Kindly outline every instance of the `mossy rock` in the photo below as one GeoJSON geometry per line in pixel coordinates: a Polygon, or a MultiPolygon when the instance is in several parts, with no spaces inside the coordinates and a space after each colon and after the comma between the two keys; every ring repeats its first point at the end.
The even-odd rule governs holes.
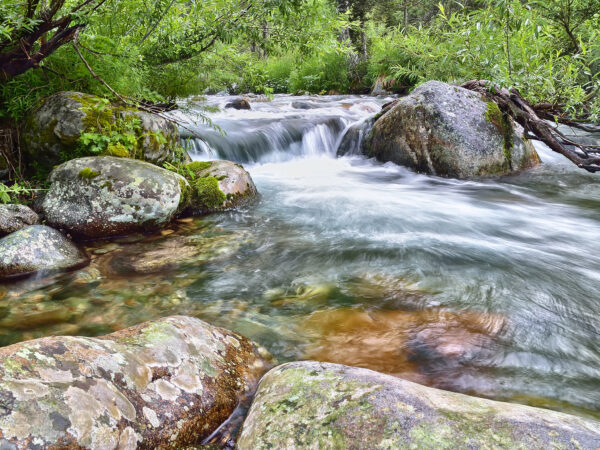
{"type": "Polygon", "coordinates": [[[285,364],[269,371],[263,378],[243,426],[236,448],[242,450],[319,448],[328,449],[409,449],[501,448],[520,449],[575,448],[595,449],[600,446],[600,423],[566,414],[520,405],[493,401],[435,389],[369,370],[334,364],[305,361],[285,364]]]}
{"type": "Polygon", "coordinates": [[[495,103],[489,103],[479,94],[469,90],[437,81],[430,81],[420,86],[409,95],[398,100],[379,116],[364,141],[362,150],[365,155],[386,162],[390,161],[427,174],[458,178],[480,177],[506,175],[539,164],[539,158],[531,143],[523,137],[523,129],[502,113],[495,103]]]}
{"type": "Polygon", "coordinates": [[[163,118],[132,108],[110,103],[106,100],[92,95],[75,92],[61,92],[45,99],[41,103],[24,121],[22,128],[22,149],[29,172],[43,177],[56,165],[78,157],[106,155],[139,159],[158,165],[168,162],[173,164],[190,161],[180,144],[180,136],[176,126],[163,118]],[[89,144],[95,135],[112,136],[110,142],[95,147],[89,144]]]}
{"type": "Polygon", "coordinates": [[[189,186],[186,180],[178,174],[145,162],[131,159],[106,156],[79,158],[66,162],[52,171],[49,178],[51,185],[41,204],[41,211],[50,225],[69,232],[76,236],[94,238],[121,235],[160,229],[165,226],[181,211],[186,208],[189,200],[189,186]]]}
{"type": "Polygon", "coordinates": [[[55,336],[23,342],[0,349],[0,396],[3,400],[0,418],[0,445],[4,448],[24,448],[121,449],[150,448],[175,449],[197,447],[231,415],[238,405],[252,395],[259,378],[271,365],[270,355],[247,338],[192,317],[171,316],[122,330],[99,338],[55,336]]]}
{"type": "Polygon", "coordinates": [[[186,175],[191,186],[191,199],[186,214],[199,215],[240,207],[247,204],[257,198],[258,192],[249,173],[239,164],[229,161],[219,160],[217,161],[195,161],[186,165],[183,171],[186,175]]]}

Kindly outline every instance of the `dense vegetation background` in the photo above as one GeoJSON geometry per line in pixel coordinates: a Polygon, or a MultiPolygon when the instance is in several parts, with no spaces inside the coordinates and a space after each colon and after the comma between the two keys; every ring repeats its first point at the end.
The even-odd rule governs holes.
{"type": "Polygon", "coordinates": [[[161,101],[217,91],[270,93],[306,91],[313,93],[368,93],[376,83],[400,93],[428,79],[459,82],[471,79],[489,79],[501,85],[516,86],[531,103],[545,102],[565,105],[573,113],[586,114],[593,122],[600,119],[600,96],[595,95],[600,84],[600,0],[547,0],[538,2],[511,0],[470,0],[466,1],[406,0],[86,0],[4,0],[0,6],[0,68],[5,73],[0,88],[0,116],[18,120],[39,98],[60,90],[73,90],[115,96],[89,72],[73,45],[74,41],[94,72],[120,94],[150,101],[161,101]],[[36,35],[26,54],[33,55],[60,33],[65,40],[20,73],[6,73],[6,55],[23,48],[23,42],[36,35]]]}

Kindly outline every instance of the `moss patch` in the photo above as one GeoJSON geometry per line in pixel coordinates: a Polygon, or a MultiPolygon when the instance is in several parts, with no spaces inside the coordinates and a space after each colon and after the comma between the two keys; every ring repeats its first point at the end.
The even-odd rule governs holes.
{"type": "Polygon", "coordinates": [[[101,175],[101,171],[96,171],[90,168],[83,168],[79,173],[79,177],[83,179],[93,179],[101,175]]]}
{"type": "Polygon", "coordinates": [[[509,168],[512,169],[512,150],[514,145],[513,140],[513,135],[514,131],[512,126],[510,117],[505,113],[503,113],[494,101],[487,102],[486,119],[488,121],[497,127],[503,138],[503,153],[509,165],[509,168]]]}
{"type": "Polygon", "coordinates": [[[193,183],[195,201],[197,201],[198,205],[209,210],[212,210],[220,208],[226,200],[226,195],[220,190],[218,180],[214,177],[208,176],[197,179],[193,183]]]}
{"type": "Polygon", "coordinates": [[[193,162],[186,164],[185,168],[197,175],[201,172],[202,172],[211,167],[212,163],[213,162],[207,161],[193,161],[193,162]]]}

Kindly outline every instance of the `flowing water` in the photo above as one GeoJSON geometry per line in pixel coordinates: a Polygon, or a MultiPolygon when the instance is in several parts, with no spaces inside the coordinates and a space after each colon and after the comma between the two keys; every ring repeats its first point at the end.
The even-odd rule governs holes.
{"type": "Polygon", "coordinates": [[[262,195],[260,201],[244,210],[179,221],[161,233],[88,243],[92,265],[75,272],[0,285],[0,345],[49,334],[97,335],[168,314],[190,314],[246,335],[267,347],[279,360],[316,359],[366,367],[449,390],[600,417],[600,176],[589,174],[540,146],[541,166],[518,175],[494,179],[461,181],[417,174],[397,166],[353,156],[336,158],[336,151],[345,129],[377,112],[386,100],[367,97],[301,97],[277,96],[271,102],[253,98],[251,111],[223,110],[228,97],[209,97],[208,103],[222,110],[206,114],[223,133],[192,121],[197,105],[190,101],[191,112],[178,112],[204,140],[188,139],[193,159],[229,159],[245,164],[262,195]]]}

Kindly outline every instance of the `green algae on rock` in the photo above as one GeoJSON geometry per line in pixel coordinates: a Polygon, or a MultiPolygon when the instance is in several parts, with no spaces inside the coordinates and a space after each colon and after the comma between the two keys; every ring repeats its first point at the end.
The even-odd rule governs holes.
{"type": "Polygon", "coordinates": [[[198,319],[184,316],[172,316],[126,329],[98,338],[72,337],[50,337],[19,343],[0,349],[0,393],[3,409],[0,419],[0,434],[3,448],[87,448],[94,449],[177,448],[199,444],[221,425],[234,411],[239,402],[251,395],[259,378],[270,366],[270,355],[243,336],[208,324],[198,319]]]}
{"type": "Polygon", "coordinates": [[[181,186],[187,187],[187,182],[181,176],[143,161],[105,156],[81,158],[69,161],[56,168],[50,175],[50,187],[41,205],[41,209],[48,223],[57,228],[66,230],[76,235],[86,237],[103,237],[159,229],[170,222],[177,212],[183,209],[187,200],[181,186]]]}
{"type": "Polygon", "coordinates": [[[88,261],[87,256],[70,241],[58,231],[43,225],[30,225],[0,239],[0,279],[10,277],[21,276],[40,271],[51,271],[64,270],[81,266],[88,261]]]}
{"type": "Polygon", "coordinates": [[[334,364],[306,361],[285,364],[269,371],[262,379],[238,440],[237,448],[241,450],[314,448],[343,449],[480,448],[575,448],[596,449],[600,444],[600,423],[570,415],[521,405],[493,401],[435,389],[369,370],[334,364]]]}
{"type": "Polygon", "coordinates": [[[409,95],[398,100],[389,108],[382,111],[364,141],[362,150],[368,156],[406,166],[420,172],[449,177],[462,178],[504,175],[539,164],[539,158],[531,143],[523,137],[523,129],[509,118],[503,116],[495,103],[491,105],[475,92],[437,81],[431,81],[421,85],[409,95]]]}
{"type": "Polygon", "coordinates": [[[192,187],[191,201],[187,213],[194,215],[200,215],[234,208],[245,205],[257,197],[258,192],[248,172],[240,165],[230,161],[220,160],[216,161],[195,161],[184,166],[184,171],[192,187]]]}
{"type": "Polygon", "coordinates": [[[190,160],[180,144],[180,136],[176,126],[164,118],[132,108],[109,103],[106,99],[77,92],[61,92],[45,99],[31,115],[27,117],[22,128],[22,147],[27,165],[31,172],[36,172],[41,176],[47,173],[56,165],[81,156],[104,155],[135,158],[156,164],[185,162],[190,160]]]}

